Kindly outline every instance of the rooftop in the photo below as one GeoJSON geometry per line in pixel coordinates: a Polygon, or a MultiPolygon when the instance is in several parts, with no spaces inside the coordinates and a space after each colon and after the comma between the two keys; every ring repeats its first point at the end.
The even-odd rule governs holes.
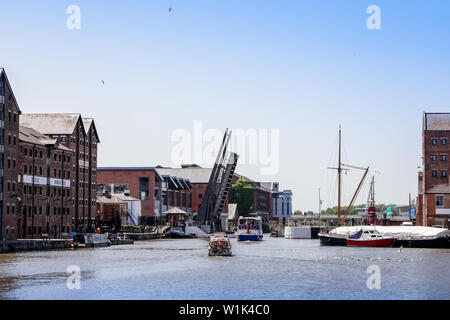
{"type": "Polygon", "coordinates": [[[433,186],[425,192],[428,194],[450,194],[450,185],[448,184],[439,184],[433,186]]]}
{"type": "Polygon", "coordinates": [[[37,145],[48,146],[56,146],[58,149],[66,151],[72,151],[72,150],[62,145],[58,145],[56,141],[56,139],[51,139],[39,132],[31,128],[30,128],[20,125],[19,128],[19,140],[25,142],[37,145]]]}
{"type": "Polygon", "coordinates": [[[20,115],[20,124],[27,127],[32,128],[44,134],[56,134],[69,135],[73,133],[78,120],[82,116],[78,113],[63,113],[47,114],[43,113],[41,114],[24,114],[20,115]]]}
{"type": "Polygon", "coordinates": [[[115,204],[126,204],[126,200],[121,199],[118,197],[113,196],[110,198],[103,196],[97,196],[97,201],[98,203],[115,204]]]}
{"type": "Polygon", "coordinates": [[[450,113],[424,113],[423,125],[423,129],[426,130],[449,131],[450,131],[450,113]]]}
{"type": "Polygon", "coordinates": [[[211,174],[212,168],[204,168],[198,167],[194,168],[188,167],[190,168],[161,168],[156,168],[160,175],[169,176],[173,176],[181,178],[188,179],[192,183],[208,183],[211,174]]]}
{"type": "Polygon", "coordinates": [[[162,181],[164,180],[160,173],[157,171],[155,167],[98,167],[97,170],[100,171],[155,171],[157,179],[160,181],[162,181]]]}

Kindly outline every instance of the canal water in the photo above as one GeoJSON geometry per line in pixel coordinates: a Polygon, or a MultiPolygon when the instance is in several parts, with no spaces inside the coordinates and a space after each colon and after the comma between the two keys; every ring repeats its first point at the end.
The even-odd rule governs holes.
{"type": "Polygon", "coordinates": [[[233,257],[208,257],[207,241],[201,239],[155,240],[127,245],[104,248],[67,251],[35,252],[0,255],[0,299],[237,299],[241,300],[260,299],[450,299],[450,249],[413,249],[381,248],[321,247],[318,240],[289,240],[282,238],[271,238],[266,234],[262,242],[238,242],[232,238],[233,257]],[[79,266],[81,272],[80,289],[68,289],[67,282],[68,277],[67,268],[73,265],[79,266]],[[377,274],[367,273],[372,270],[380,270],[378,283],[377,274]],[[370,276],[371,285],[369,290],[367,283],[370,276]]]}

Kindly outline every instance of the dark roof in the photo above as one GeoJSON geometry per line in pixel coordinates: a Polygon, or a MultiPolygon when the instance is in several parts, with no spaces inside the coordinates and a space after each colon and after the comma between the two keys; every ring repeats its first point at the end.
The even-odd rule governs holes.
{"type": "Polygon", "coordinates": [[[86,135],[88,134],[90,129],[94,130],[95,136],[96,136],[97,142],[101,142],[100,141],[96,128],[95,123],[93,118],[82,118],[82,120],[84,127],[86,135]]]}
{"type": "Polygon", "coordinates": [[[20,114],[22,113],[20,109],[19,104],[18,104],[13,91],[10,84],[4,68],[0,68],[0,80],[3,76],[8,87],[12,97],[14,101],[16,106],[17,106],[18,112],[20,114]]]}

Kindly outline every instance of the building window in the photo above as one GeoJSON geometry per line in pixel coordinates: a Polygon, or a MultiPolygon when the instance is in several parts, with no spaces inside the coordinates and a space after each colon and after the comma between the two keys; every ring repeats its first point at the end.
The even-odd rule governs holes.
{"type": "Polygon", "coordinates": [[[441,144],[444,146],[448,145],[447,144],[447,140],[448,139],[444,138],[441,140],[441,144]]]}
{"type": "Polygon", "coordinates": [[[432,145],[437,145],[437,139],[436,138],[432,138],[431,141],[432,145]]]}
{"type": "Polygon", "coordinates": [[[437,170],[432,170],[432,177],[437,177],[437,170]]]}
{"type": "Polygon", "coordinates": [[[139,199],[142,200],[148,200],[149,198],[149,178],[147,177],[140,177],[139,180],[139,199]]]}
{"type": "Polygon", "coordinates": [[[447,170],[441,170],[441,173],[442,177],[447,177],[447,170]]]}
{"type": "Polygon", "coordinates": [[[443,207],[444,205],[444,200],[442,195],[436,195],[436,207],[443,207]]]}
{"type": "Polygon", "coordinates": [[[437,161],[437,155],[436,154],[432,154],[431,156],[431,160],[434,162],[437,161]]]}
{"type": "Polygon", "coordinates": [[[441,161],[446,162],[447,156],[446,154],[442,154],[441,157],[441,161]]]}

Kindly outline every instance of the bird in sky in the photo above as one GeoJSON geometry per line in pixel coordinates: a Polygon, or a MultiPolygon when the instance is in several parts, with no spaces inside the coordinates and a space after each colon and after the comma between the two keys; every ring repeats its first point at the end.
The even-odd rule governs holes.
{"type": "Polygon", "coordinates": [[[172,5],[169,5],[168,9],[170,13],[171,11],[172,13],[173,8],[172,5]]]}
{"type": "Polygon", "coordinates": [[[101,80],[102,84],[104,85],[105,84],[104,80],[101,80]]]}

